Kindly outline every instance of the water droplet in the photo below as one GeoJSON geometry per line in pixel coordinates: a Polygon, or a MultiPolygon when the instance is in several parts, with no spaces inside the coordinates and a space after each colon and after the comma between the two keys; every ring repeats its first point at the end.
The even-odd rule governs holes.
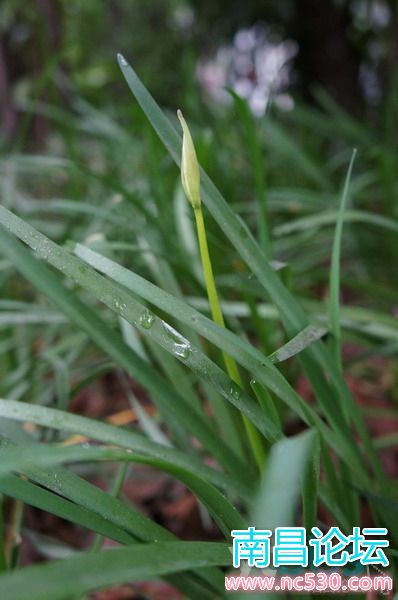
{"type": "Polygon", "coordinates": [[[156,317],[155,316],[152,312],[147,309],[146,308],[141,314],[139,318],[139,324],[145,329],[150,329],[153,325],[155,321],[156,317]]]}
{"type": "Polygon", "coordinates": [[[174,344],[173,351],[174,354],[179,357],[185,360],[188,359],[189,356],[191,352],[191,348],[189,344],[187,343],[185,344],[174,344]]]}
{"type": "Polygon", "coordinates": [[[167,336],[173,340],[174,341],[181,344],[186,342],[185,338],[177,331],[167,323],[163,321],[162,324],[164,329],[167,334],[167,336]]]}
{"type": "Polygon", "coordinates": [[[117,311],[122,314],[126,308],[126,303],[121,302],[117,299],[115,299],[114,302],[114,306],[117,311]]]}
{"type": "Polygon", "coordinates": [[[61,489],[61,485],[58,476],[59,475],[55,472],[53,475],[54,485],[59,490],[61,489]]]}
{"type": "Polygon", "coordinates": [[[192,350],[189,341],[180,334],[172,327],[163,321],[163,327],[168,337],[173,341],[173,345],[172,350],[175,355],[185,360],[188,358],[192,350]]]}
{"type": "Polygon", "coordinates": [[[36,246],[32,246],[32,248],[36,253],[36,255],[40,258],[47,261],[51,253],[51,246],[49,241],[45,240],[41,241],[40,245],[36,246]]]}
{"type": "Polygon", "coordinates": [[[126,60],[123,55],[119,53],[118,56],[118,58],[120,65],[124,66],[128,66],[128,64],[126,60]]]}
{"type": "Polygon", "coordinates": [[[232,384],[229,391],[230,394],[235,400],[239,400],[241,392],[240,388],[236,384],[232,384]]]}

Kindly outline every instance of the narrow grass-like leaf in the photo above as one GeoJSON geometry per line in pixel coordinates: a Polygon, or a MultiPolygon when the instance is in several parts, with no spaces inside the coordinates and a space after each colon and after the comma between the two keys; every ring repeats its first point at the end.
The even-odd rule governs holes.
{"type": "MultiPolygon", "coordinates": [[[[213,321],[220,327],[225,329],[224,317],[220,307],[219,296],[214,276],[211,256],[209,250],[205,222],[201,204],[200,189],[200,179],[199,166],[194,145],[189,128],[180,110],[178,110],[177,114],[183,129],[183,141],[181,163],[181,174],[184,191],[194,210],[195,220],[205,284],[213,321]]],[[[257,430],[243,412],[242,418],[250,448],[261,472],[265,458],[263,442],[257,430]]],[[[222,352],[223,360],[227,373],[236,387],[236,394],[240,395],[243,384],[240,372],[236,362],[228,353],[222,352]]]]}
{"type": "Polygon", "coordinates": [[[250,385],[256,396],[258,401],[266,415],[272,420],[279,429],[282,437],[282,424],[280,420],[279,414],[277,410],[273,399],[270,393],[267,388],[260,383],[253,379],[250,381],[250,385]]]}
{"type": "Polygon", "coordinates": [[[343,226],[351,176],[356,154],[356,150],[354,150],[350,162],[345,181],[335,230],[331,260],[329,287],[329,310],[330,328],[332,337],[331,342],[331,348],[337,368],[342,370],[341,353],[341,336],[340,313],[340,261],[343,226]]]}
{"type": "MultiPolygon", "coordinates": [[[[76,244],[75,251],[78,256],[95,268],[171,315],[176,314],[179,321],[187,324],[204,337],[213,342],[220,348],[231,354],[239,362],[253,373],[261,370],[261,379],[274,389],[276,394],[281,394],[282,386],[287,385],[284,379],[263,354],[243,340],[226,329],[218,327],[213,321],[207,318],[180,299],[169,294],[143,278],[103,256],[80,244],[76,244]]],[[[292,389],[289,396],[286,387],[286,393],[282,396],[296,412],[305,414],[305,406],[296,394],[293,400],[292,389]]],[[[267,421],[267,427],[271,426],[267,421]]]]}
{"type": "MultiPolygon", "coordinates": [[[[339,211],[325,211],[297,219],[292,220],[274,227],[273,234],[278,237],[310,229],[318,229],[321,227],[335,224],[339,215],[339,211]]],[[[352,223],[362,223],[390,230],[394,232],[398,232],[398,224],[390,218],[381,215],[360,210],[350,209],[345,211],[344,221],[352,223]]]]}
{"type": "Polygon", "coordinates": [[[52,324],[65,323],[66,321],[64,316],[56,313],[52,314],[51,313],[45,314],[31,314],[16,312],[17,313],[5,312],[0,312],[0,327],[9,327],[13,325],[39,325],[52,324]]]}
{"type": "Polygon", "coordinates": [[[217,565],[227,566],[232,561],[228,545],[206,542],[160,542],[143,546],[108,550],[95,554],[87,554],[60,561],[56,561],[42,565],[24,568],[7,575],[0,576],[0,597],[11,600],[58,600],[110,586],[135,580],[144,580],[201,567],[217,565]]]}
{"type": "Polygon", "coordinates": [[[310,455],[304,474],[302,489],[303,523],[307,531],[310,532],[312,527],[317,525],[318,500],[320,480],[320,443],[319,438],[315,436],[310,455]]]}
{"type": "MultiPolygon", "coordinates": [[[[238,393],[231,379],[205,355],[193,346],[176,331],[162,320],[157,318],[129,294],[107,281],[92,269],[31,227],[5,208],[0,206],[0,222],[33,248],[39,255],[87,289],[113,310],[140,329],[143,335],[148,335],[175,357],[196,372],[206,381],[212,384],[219,393],[246,415],[265,436],[271,438],[276,434],[273,425],[261,412],[255,402],[242,391],[238,393]]],[[[76,298],[67,292],[44,266],[36,261],[21,248],[7,244],[3,247],[7,253],[12,252],[15,261],[18,253],[18,268],[41,289],[71,317],[81,325],[84,314],[84,328],[89,327],[91,337],[111,356],[115,357],[115,351],[110,342],[117,346],[118,363],[155,395],[154,399],[166,406],[168,411],[186,425],[188,430],[196,435],[209,448],[222,464],[228,464],[231,471],[239,472],[239,458],[216,436],[203,416],[187,404],[186,400],[172,394],[166,382],[158,376],[154,376],[148,365],[128,348],[101,322],[76,298]],[[106,329],[108,338],[106,345],[103,329],[106,329]],[[33,268],[26,268],[29,262],[33,268]]],[[[296,394],[294,403],[301,402],[301,411],[306,410],[306,406],[296,394]]],[[[285,380],[275,372],[274,377],[278,376],[281,384],[285,380]]],[[[0,231],[0,239],[7,234],[0,231]]],[[[263,362],[265,358],[259,353],[263,362]]]]}
{"type": "MultiPolygon", "coordinates": [[[[249,230],[235,214],[203,170],[201,174],[203,200],[216,221],[274,302],[280,312],[282,321],[290,338],[310,324],[301,307],[267,262],[264,256],[249,230]]],[[[349,454],[357,454],[357,449],[353,443],[349,429],[342,418],[341,410],[344,404],[350,404],[356,418],[354,422],[363,439],[375,472],[380,482],[384,480],[380,464],[361,415],[357,414],[352,397],[340,373],[331,361],[326,347],[318,342],[301,354],[300,358],[313,387],[318,400],[328,418],[337,428],[350,446],[349,454]],[[328,372],[330,383],[325,379],[323,371],[328,372]]],[[[142,83],[135,72],[123,56],[118,55],[119,64],[128,85],[149,120],[176,163],[180,165],[181,138],[142,83]]],[[[353,457],[352,466],[360,477],[366,477],[360,456],[353,457]]],[[[297,151],[295,155],[301,155],[297,151]]]]}
{"type": "Polygon", "coordinates": [[[264,161],[256,122],[247,102],[232,90],[228,90],[234,100],[236,108],[240,116],[245,129],[246,139],[248,148],[250,155],[250,162],[253,170],[257,200],[258,217],[259,227],[259,239],[261,247],[263,248],[267,259],[271,259],[271,244],[268,217],[264,161]]]}
{"type": "Polygon", "coordinates": [[[128,544],[132,543],[137,539],[130,533],[128,533],[93,511],[69,501],[37,485],[16,476],[11,475],[9,476],[0,478],[0,492],[10,497],[16,498],[21,500],[25,503],[60,517],[74,523],[78,524],[95,532],[123,544],[128,544]]]}
{"type": "Polygon", "coordinates": [[[258,528],[273,530],[277,527],[286,527],[294,525],[294,515],[300,493],[300,489],[311,454],[314,441],[314,432],[310,430],[294,437],[282,440],[273,446],[271,452],[252,516],[251,523],[258,528]]]}
{"type": "MultiPolygon", "coordinates": [[[[324,427],[315,413],[292,389],[283,377],[266,357],[252,346],[229,331],[219,327],[211,321],[179,299],[172,296],[138,275],[122,267],[109,259],[77,243],[75,252],[89,264],[171,315],[177,314],[180,321],[188,324],[199,333],[227,352],[250,371],[253,376],[268,387],[305,421],[316,426],[325,435],[324,427]]],[[[340,429],[336,427],[339,438],[338,448],[344,459],[348,459],[352,462],[361,465],[361,460],[357,455],[357,450],[353,450],[351,442],[341,433],[340,429]]],[[[337,424],[344,426],[341,414],[337,424]]]]}
{"type": "Polygon", "coordinates": [[[309,325],[303,330],[281,347],[270,355],[269,358],[273,363],[277,363],[282,362],[298,354],[310,345],[324,336],[327,332],[326,328],[309,325]]]}
{"type": "MultiPolygon", "coordinates": [[[[170,532],[137,511],[130,505],[128,506],[118,499],[113,498],[96,486],[79,477],[70,471],[57,466],[56,470],[48,468],[44,471],[37,468],[29,468],[26,473],[36,483],[47,488],[56,494],[61,495],[75,503],[99,514],[105,519],[119,528],[129,533],[133,538],[143,542],[164,541],[174,540],[176,538],[170,532]]],[[[213,568],[184,576],[180,574],[174,585],[189,595],[196,580],[201,585],[217,587],[220,581],[220,572],[213,568]]],[[[200,600],[203,590],[193,598],[200,600]]]]}
{"type": "Polygon", "coordinates": [[[0,467],[0,477],[13,471],[23,471],[27,468],[52,466],[66,462],[92,461],[101,460],[120,462],[135,462],[145,464],[158,468],[175,476],[188,486],[198,497],[211,513],[225,535],[228,536],[231,529],[244,526],[244,521],[236,510],[217,489],[205,482],[190,471],[174,465],[166,461],[139,454],[129,449],[121,449],[96,446],[92,447],[79,446],[73,447],[48,445],[42,446],[37,445],[14,448],[2,448],[0,454],[2,461],[0,467]]]}
{"type": "MultiPolygon", "coordinates": [[[[114,498],[96,486],[83,479],[71,471],[59,466],[55,469],[48,467],[43,470],[37,467],[31,467],[24,470],[26,476],[32,481],[39,485],[32,488],[21,485],[30,483],[14,477],[9,485],[10,477],[0,478],[0,491],[4,481],[7,492],[22,500],[29,497],[30,491],[37,507],[50,510],[54,509],[54,513],[64,517],[71,516],[73,521],[76,512],[64,505],[59,506],[58,499],[64,498],[72,502],[71,506],[85,508],[89,516],[85,526],[90,528],[90,524],[101,526],[101,518],[107,523],[113,524],[113,528],[103,530],[94,528],[98,533],[113,533],[109,537],[123,543],[130,543],[135,540],[142,542],[165,541],[171,541],[176,539],[172,533],[139,512],[131,504],[127,505],[118,498],[114,498]],[[45,488],[54,493],[49,497],[43,496],[39,491],[45,488]]],[[[191,574],[181,575],[176,579],[169,578],[175,586],[190,597],[201,600],[204,592],[203,586],[207,587],[216,588],[222,580],[222,574],[215,568],[209,568],[191,574]]],[[[6,444],[17,444],[21,446],[32,445],[32,437],[23,430],[17,422],[1,418],[0,423],[1,434],[6,440],[6,444]]]]}
{"type": "MultiPolygon", "coordinates": [[[[180,419],[192,433],[197,436],[223,465],[229,465],[231,472],[237,471],[239,460],[227,446],[217,437],[209,424],[203,416],[176,395],[161,376],[153,371],[147,363],[136,354],[98,317],[61,284],[54,274],[43,264],[38,261],[21,245],[0,227],[0,242],[4,251],[13,256],[13,261],[24,274],[29,279],[50,298],[77,324],[86,331],[99,346],[152,393],[154,398],[166,408],[175,419],[180,419]]],[[[71,276],[84,285],[91,281],[91,288],[96,290],[101,299],[122,314],[128,312],[127,301],[135,314],[130,317],[131,321],[138,324],[147,311],[127,295],[123,299],[114,285],[111,289],[98,279],[99,275],[89,272],[87,267],[74,263],[78,260],[32,229],[14,216],[14,223],[20,227],[19,234],[43,255],[49,257],[64,272],[69,268],[71,276]]],[[[169,349],[175,354],[175,347],[181,348],[162,324],[158,324],[161,338],[169,349]]],[[[219,370],[219,377],[229,383],[229,379],[219,370]]],[[[3,211],[8,212],[0,206],[0,221],[3,211]]],[[[212,363],[204,358],[205,366],[212,363]]],[[[145,323],[141,329],[147,331],[145,323]]],[[[12,212],[7,216],[13,218],[12,212]]]]}
{"type": "MultiPolygon", "coordinates": [[[[145,236],[139,235],[139,243],[144,253],[143,257],[155,281],[160,288],[178,298],[183,297],[179,281],[172,269],[170,263],[162,258],[163,247],[156,232],[151,230],[146,222],[145,231],[145,236]]],[[[208,382],[207,378],[202,379],[202,388],[210,405],[222,437],[234,450],[241,457],[246,455],[238,427],[239,421],[230,409],[230,405],[224,402],[224,397],[208,382]]],[[[201,347],[199,336],[188,326],[181,324],[181,333],[191,341],[197,348],[201,347]]],[[[191,402],[198,403],[198,395],[188,396],[191,402]]],[[[189,205],[184,197],[185,208],[189,205]]],[[[199,257],[198,268],[202,271],[199,257]]],[[[193,235],[194,240],[196,244],[196,236],[193,235]]],[[[188,264],[190,272],[192,266],[188,264]]]]}
{"type": "MultiPolygon", "coordinates": [[[[64,506],[59,507],[56,499],[62,497],[73,502],[72,506],[82,507],[89,511],[89,516],[94,513],[94,525],[96,525],[96,515],[100,516],[107,523],[113,524],[112,535],[108,536],[117,541],[128,543],[123,533],[129,534],[129,539],[144,542],[175,540],[175,536],[170,532],[136,510],[131,504],[127,505],[117,498],[113,498],[96,486],[83,479],[71,471],[59,466],[55,469],[48,467],[44,470],[34,467],[25,469],[25,475],[41,487],[32,489],[32,498],[43,503],[43,508],[54,509],[54,513],[63,516],[64,506]],[[49,500],[34,492],[44,488],[54,493],[49,500]],[[122,533],[120,539],[119,529],[122,533]]],[[[12,442],[23,446],[32,444],[31,436],[21,429],[18,423],[4,419],[0,419],[1,433],[7,440],[8,444],[12,442]]],[[[16,478],[12,479],[12,486],[9,485],[9,478],[0,480],[0,491],[4,480],[7,485],[6,490],[13,496],[23,499],[31,490],[23,486],[21,491],[21,484],[14,481],[25,482],[16,478]]],[[[194,575],[214,587],[220,579],[220,573],[215,569],[207,569],[194,575]]],[[[179,589],[186,590],[187,586],[192,584],[190,575],[188,583],[185,577],[180,576],[176,584],[179,589]]],[[[89,517],[85,526],[89,528],[92,521],[89,517]]],[[[100,528],[97,533],[102,533],[100,528]]]]}
{"type": "MultiPolygon", "coordinates": [[[[360,331],[371,336],[385,340],[398,340],[398,324],[396,319],[389,315],[375,310],[367,309],[357,306],[341,305],[340,309],[341,315],[341,326],[348,331],[360,331]]],[[[238,318],[246,318],[250,317],[250,308],[245,302],[237,301],[227,301],[225,300],[221,302],[223,311],[226,316],[230,316],[238,318]]],[[[328,320],[327,314],[325,312],[323,303],[318,301],[303,299],[303,305],[311,314],[311,319],[316,323],[322,324],[328,320]]],[[[280,318],[277,310],[273,305],[261,302],[257,304],[258,315],[264,319],[277,320],[280,318]]],[[[208,304],[206,299],[196,297],[187,297],[186,301],[197,310],[208,311],[208,304]]]]}
{"type": "Polygon", "coordinates": [[[7,400],[0,399],[0,416],[19,421],[28,421],[58,430],[81,434],[92,439],[106,443],[116,445],[170,464],[170,468],[179,467],[190,472],[194,469],[198,477],[208,480],[220,487],[232,490],[240,489],[241,493],[248,488],[236,482],[231,481],[225,474],[215,470],[202,463],[194,456],[188,456],[182,452],[151,441],[139,434],[92,419],[64,412],[56,409],[7,400]]]}

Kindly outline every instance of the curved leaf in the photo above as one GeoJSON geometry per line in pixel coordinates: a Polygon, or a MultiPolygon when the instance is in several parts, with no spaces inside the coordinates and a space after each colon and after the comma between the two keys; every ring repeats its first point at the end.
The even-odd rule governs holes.
{"type": "Polygon", "coordinates": [[[231,564],[231,555],[227,545],[208,542],[160,542],[158,543],[108,550],[95,554],[84,554],[68,559],[20,569],[0,577],[0,597],[9,600],[63,600],[67,597],[78,595],[113,585],[186,571],[195,568],[218,565],[225,566],[231,564]]]}

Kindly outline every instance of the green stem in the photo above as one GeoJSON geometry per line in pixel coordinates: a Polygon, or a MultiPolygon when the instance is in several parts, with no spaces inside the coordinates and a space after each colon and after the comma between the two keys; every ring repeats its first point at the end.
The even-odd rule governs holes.
{"type": "MultiPolygon", "coordinates": [[[[211,312],[214,322],[221,327],[225,328],[224,318],[221,309],[214,277],[208,246],[205,226],[201,204],[194,209],[200,252],[204,275],[211,312]]],[[[265,453],[261,437],[259,433],[252,423],[242,414],[242,418],[251,447],[261,473],[263,471],[265,460],[265,453]]],[[[223,351],[223,357],[226,368],[229,375],[236,385],[242,388],[242,380],[235,360],[223,351]]]]}
{"type": "MultiPolygon", "coordinates": [[[[117,471],[110,490],[109,492],[110,496],[116,498],[119,496],[129,468],[129,462],[124,462],[126,463],[121,463],[117,471]]],[[[97,534],[91,547],[90,552],[95,553],[100,551],[104,540],[104,536],[97,534]]]]}
{"type": "Polygon", "coordinates": [[[5,558],[8,568],[12,569],[17,565],[18,561],[19,548],[21,543],[20,534],[23,519],[24,507],[24,501],[17,499],[13,500],[9,527],[5,541],[3,546],[5,558]]]}

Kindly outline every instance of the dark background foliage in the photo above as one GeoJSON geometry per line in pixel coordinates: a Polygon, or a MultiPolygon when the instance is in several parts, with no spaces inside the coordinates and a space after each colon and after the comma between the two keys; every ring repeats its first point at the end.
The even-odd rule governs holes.
{"type": "MultiPolygon", "coordinates": [[[[35,0],[31,2],[16,0],[3,0],[0,10],[1,43],[0,48],[0,77],[2,138],[9,141],[15,134],[21,118],[21,101],[34,90],[39,99],[57,99],[67,104],[72,92],[76,89],[97,105],[103,105],[108,99],[115,101],[121,82],[117,75],[114,56],[120,49],[138,66],[145,82],[163,104],[174,104],[174,99],[183,96],[187,89],[195,85],[195,65],[200,58],[212,56],[221,45],[231,43],[237,31],[256,25],[265,26],[268,38],[291,39],[298,44],[290,85],[296,95],[311,101],[315,90],[321,86],[346,109],[364,118],[378,119],[379,109],[393,88],[398,58],[398,4],[392,0],[299,0],[261,1],[219,0],[212,2],[172,0],[122,1],[97,2],[93,0],[35,0]]],[[[31,139],[38,141],[44,137],[48,126],[43,118],[36,117],[31,139]]]]}

